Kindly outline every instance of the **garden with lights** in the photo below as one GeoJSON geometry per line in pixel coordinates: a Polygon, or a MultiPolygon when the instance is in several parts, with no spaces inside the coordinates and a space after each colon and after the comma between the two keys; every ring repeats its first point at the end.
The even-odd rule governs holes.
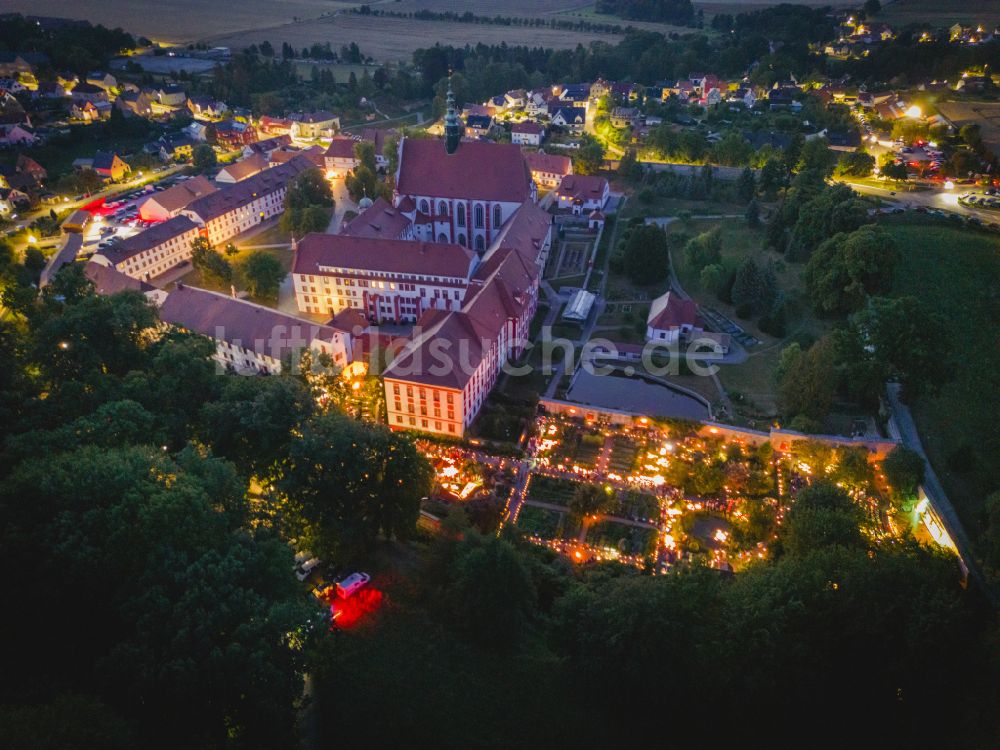
{"type": "Polygon", "coordinates": [[[663,571],[674,564],[699,560],[721,570],[738,571],[753,560],[764,558],[779,536],[780,525],[800,490],[819,478],[828,479],[850,495],[862,518],[862,530],[875,541],[898,536],[915,526],[914,499],[892,489],[865,446],[831,446],[818,441],[799,440],[776,451],[770,442],[714,435],[693,422],[637,420],[622,426],[562,416],[543,416],[538,421],[538,436],[532,444],[533,467],[521,505],[515,508],[515,525],[529,540],[583,562],[614,560],[639,567],[663,571]]]}

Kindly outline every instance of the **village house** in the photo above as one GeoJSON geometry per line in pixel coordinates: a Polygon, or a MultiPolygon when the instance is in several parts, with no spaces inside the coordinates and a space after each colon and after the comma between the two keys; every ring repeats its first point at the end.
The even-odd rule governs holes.
{"type": "Polygon", "coordinates": [[[219,122],[214,125],[217,143],[222,148],[229,150],[235,150],[245,146],[257,140],[257,133],[251,124],[231,119],[227,119],[219,122]]]}
{"type": "Polygon", "coordinates": [[[558,187],[563,178],[573,173],[572,160],[569,156],[544,153],[544,151],[525,152],[524,157],[531,173],[532,179],[539,188],[551,189],[558,187]]]}
{"type": "Polygon", "coordinates": [[[99,87],[112,97],[118,87],[118,82],[114,75],[101,71],[92,71],[87,74],[86,79],[86,83],[99,87]]]}
{"type": "Polygon", "coordinates": [[[81,164],[81,166],[88,167],[92,169],[107,181],[117,182],[122,180],[128,176],[131,172],[130,165],[114,152],[109,152],[97,151],[89,164],[81,164]]]}
{"type": "Polygon", "coordinates": [[[615,107],[610,114],[610,121],[613,127],[621,129],[633,127],[639,124],[640,120],[640,113],[638,109],[634,107],[615,107]]]}
{"type": "Polygon", "coordinates": [[[586,110],[581,108],[564,106],[557,109],[552,113],[550,121],[552,125],[567,129],[570,133],[578,135],[583,133],[586,122],[586,110]]]}
{"type": "Polygon", "coordinates": [[[391,137],[398,135],[398,131],[390,129],[380,128],[363,128],[361,135],[361,140],[372,143],[374,147],[376,164],[377,168],[383,170],[387,168],[389,163],[388,157],[385,154],[386,145],[391,137]]]}
{"type": "Polygon", "coordinates": [[[350,363],[352,350],[350,333],[334,327],[303,320],[267,307],[220,293],[179,285],[165,299],[159,308],[159,317],[165,323],[213,339],[218,347],[213,358],[222,366],[240,374],[280,374],[284,362],[305,350],[329,355],[334,365],[342,368],[350,363]]]}
{"type": "Polygon", "coordinates": [[[533,121],[523,121],[513,125],[511,129],[511,142],[516,145],[540,146],[545,134],[545,127],[540,123],[533,121]]]}
{"type": "Polygon", "coordinates": [[[557,205],[561,209],[570,208],[575,215],[588,214],[595,209],[602,210],[606,204],[610,195],[610,190],[608,182],[605,178],[594,175],[568,175],[562,179],[556,192],[557,205]]]}
{"type": "Polygon", "coordinates": [[[223,102],[208,96],[197,96],[187,99],[187,105],[189,110],[194,118],[205,121],[210,122],[218,121],[224,117],[228,111],[228,106],[223,102]]]}
{"type": "Polygon", "coordinates": [[[298,115],[292,118],[290,133],[291,137],[296,140],[314,140],[324,137],[332,137],[339,128],[339,118],[327,111],[317,111],[298,115]]]}
{"type": "Polygon", "coordinates": [[[189,161],[193,156],[193,150],[196,143],[194,139],[189,135],[183,132],[166,134],[158,140],[160,158],[165,161],[189,161]]]}
{"type": "Polygon", "coordinates": [[[185,106],[187,98],[186,92],[183,87],[177,84],[169,84],[160,87],[155,90],[156,101],[162,107],[170,110],[175,111],[185,106]]]}
{"type": "Polygon", "coordinates": [[[262,116],[258,122],[258,128],[261,134],[268,136],[290,136],[293,123],[291,119],[276,118],[268,116],[262,116]]]}
{"type": "Polygon", "coordinates": [[[141,117],[145,119],[149,118],[153,116],[153,106],[155,99],[154,95],[148,91],[144,90],[136,92],[123,92],[116,100],[116,105],[123,113],[141,117]]]}
{"type": "Polygon", "coordinates": [[[243,149],[243,156],[248,157],[257,154],[262,154],[268,156],[274,151],[290,146],[292,138],[288,135],[279,135],[247,144],[243,149]]]}
{"type": "Polygon", "coordinates": [[[487,137],[491,134],[494,124],[493,116],[482,114],[471,114],[466,117],[465,124],[465,136],[472,138],[483,138],[487,137]]]}
{"type": "Polygon", "coordinates": [[[37,142],[37,137],[28,126],[21,124],[0,124],[0,147],[23,146],[31,145],[37,142]]]}

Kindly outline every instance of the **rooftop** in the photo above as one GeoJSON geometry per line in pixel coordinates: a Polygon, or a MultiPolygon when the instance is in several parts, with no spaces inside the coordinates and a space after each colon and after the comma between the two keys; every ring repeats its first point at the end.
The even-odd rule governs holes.
{"type": "Polygon", "coordinates": [[[401,273],[431,276],[468,279],[473,270],[476,256],[473,251],[455,244],[418,242],[377,237],[364,237],[313,233],[307,235],[298,243],[292,273],[307,274],[323,273],[322,268],[341,268],[376,274],[385,273],[401,273]]]}
{"type": "Polygon", "coordinates": [[[499,144],[488,142],[463,142],[452,155],[446,154],[444,142],[438,139],[403,139],[397,187],[397,194],[522,203],[531,196],[531,177],[520,148],[512,144],[499,144]]]}

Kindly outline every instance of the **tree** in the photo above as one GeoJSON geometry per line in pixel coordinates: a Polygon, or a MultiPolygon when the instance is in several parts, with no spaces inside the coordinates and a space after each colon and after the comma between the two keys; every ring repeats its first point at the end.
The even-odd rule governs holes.
{"type": "Polygon", "coordinates": [[[724,166],[735,167],[744,166],[749,163],[753,150],[749,142],[736,132],[730,132],[714,145],[711,150],[713,163],[724,166]]]}
{"type": "Polygon", "coordinates": [[[193,165],[196,172],[203,174],[213,170],[217,165],[217,159],[213,147],[207,144],[199,144],[193,149],[192,156],[193,165]]]}
{"type": "Polygon", "coordinates": [[[897,298],[873,297],[851,320],[841,337],[843,363],[853,395],[864,403],[875,403],[886,381],[897,380],[903,384],[904,394],[908,399],[927,392],[936,393],[952,376],[951,352],[945,322],[916,297],[906,296],[897,298]]]}
{"type": "Polygon", "coordinates": [[[535,587],[527,570],[515,548],[505,541],[494,537],[485,542],[474,538],[460,546],[450,570],[450,582],[445,593],[456,624],[472,639],[486,647],[505,651],[519,641],[533,613],[536,597],[535,587]]]}
{"type": "Polygon", "coordinates": [[[773,306],[778,292],[776,278],[772,267],[768,264],[761,266],[752,256],[748,256],[737,271],[731,295],[733,304],[737,307],[737,314],[746,317],[760,314],[769,311],[773,306]]]}
{"type": "Polygon", "coordinates": [[[891,179],[897,182],[905,181],[908,177],[908,171],[905,164],[890,160],[881,167],[881,174],[887,179],[891,179]]]}
{"type": "Polygon", "coordinates": [[[741,201],[748,203],[753,200],[756,194],[757,186],[756,178],[753,171],[748,166],[742,171],[737,183],[737,193],[741,201]]]}
{"type": "Polygon", "coordinates": [[[579,148],[575,150],[573,157],[574,173],[585,175],[595,175],[602,169],[604,160],[604,147],[597,139],[592,136],[586,134],[581,137],[579,148]]]}
{"type": "Polygon", "coordinates": [[[669,252],[665,232],[656,225],[641,225],[631,229],[623,244],[623,257],[625,274],[636,284],[651,284],[665,279],[669,272],[669,252]]]}
{"type": "Polygon", "coordinates": [[[842,154],[839,159],[835,171],[836,175],[842,177],[854,177],[863,178],[871,175],[875,166],[875,160],[873,156],[863,151],[857,151],[842,154]]]}
{"type": "Polygon", "coordinates": [[[888,291],[891,286],[895,267],[901,255],[893,237],[876,225],[866,225],[849,234],[840,233],[823,242],[809,260],[805,275],[806,286],[817,313],[828,315],[844,314],[861,309],[869,295],[888,291]]]}
{"type": "Polygon", "coordinates": [[[748,203],[745,216],[749,227],[753,229],[759,228],[761,223],[760,216],[760,208],[756,198],[751,198],[750,202],[748,203]]]}
{"type": "Polygon", "coordinates": [[[192,241],[192,254],[191,259],[193,267],[204,275],[209,280],[220,285],[227,285],[231,283],[233,278],[233,273],[231,265],[224,257],[210,246],[207,239],[200,237],[192,241]]]}
{"type": "Polygon", "coordinates": [[[796,172],[813,171],[818,172],[824,177],[829,176],[834,168],[835,160],[835,155],[829,148],[829,143],[825,137],[809,139],[803,144],[796,167],[796,172]]]}
{"type": "Polygon", "coordinates": [[[723,292],[729,273],[723,265],[719,264],[711,264],[704,267],[700,273],[699,280],[701,288],[717,296],[723,292]]]}
{"type": "Polygon", "coordinates": [[[376,172],[367,166],[361,165],[352,170],[345,178],[345,185],[352,200],[356,203],[366,196],[371,199],[388,196],[387,186],[379,182],[376,172]]]}
{"type": "Polygon", "coordinates": [[[721,260],[722,234],[719,227],[702,233],[691,239],[685,244],[684,251],[687,262],[695,268],[700,269],[712,264],[719,264],[721,260]]]}
{"type": "Polygon", "coordinates": [[[794,343],[783,349],[778,368],[778,386],[777,399],[780,412],[789,420],[800,415],[815,421],[822,420],[829,412],[838,384],[838,378],[835,371],[838,354],[835,341],[827,335],[804,352],[798,343],[794,343]]]}
{"type": "Polygon", "coordinates": [[[614,492],[601,486],[586,484],[579,484],[568,504],[570,512],[581,518],[593,515],[600,515],[616,507],[616,500],[614,492]]]}
{"type": "Polygon", "coordinates": [[[276,484],[287,503],[287,517],[309,542],[314,553],[341,558],[371,546],[378,535],[405,538],[414,531],[419,511],[420,498],[430,493],[433,471],[407,436],[390,432],[387,428],[364,424],[339,414],[315,416],[306,422],[293,442],[276,484]]]}
{"type": "Polygon", "coordinates": [[[359,165],[366,168],[373,173],[376,171],[376,159],[374,143],[370,141],[366,141],[362,140],[357,142],[354,147],[354,153],[359,165]]]}
{"type": "Polygon", "coordinates": [[[923,481],[926,467],[923,457],[918,453],[899,444],[885,458],[882,463],[882,470],[891,489],[899,495],[905,497],[914,497],[923,481]]]}
{"type": "Polygon", "coordinates": [[[281,227],[294,236],[301,237],[308,233],[325,231],[330,221],[330,208],[335,206],[330,185],[319,168],[310,168],[297,176],[289,185],[285,198],[285,211],[280,221],[281,227]]]}
{"type": "Polygon", "coordinates": [[[253,297],[275,299],[278,295],[280,285],[289,274],[276,257],[262,250],[257,250],[250,253],[242,262],[241,268],[243,276],[246,281],[247,289],[253,297]]]}

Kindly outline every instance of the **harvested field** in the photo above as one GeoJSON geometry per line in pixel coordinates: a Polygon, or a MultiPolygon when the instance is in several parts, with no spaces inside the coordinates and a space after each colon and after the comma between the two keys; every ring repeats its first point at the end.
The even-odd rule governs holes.
{"type": "Polygon", "coordinates": [[[976,2],[966,2],[959,0],[899,0],[893,3],[883,3],[883,10],[876,19],[900,28],[912,23],[928,23],[935,27],[945,28],[957,23],[974,25],[981,24],[991,29],[1000,22],[1000,0],[976,0],[976,2]]]}
{"type": "Polygon", "coordinates": [[[286,41],[298,50],[316,42],[323,43],[329,41],[334,49],[356,41],[363,54],[381,61],[410,60],[414,50],[438,43],[459,46],[478,43],[497,44],[502,42],[552,48],[572,48],[581,43],[585,45],[596,40],[614,41],[618,36],[544,28],[530,29],[497,25],[474,24],[440,21],[426,21],[345,14],[313,21],[285,25],[264,30],[212,37],[213,44],[239,48],[266,40],[277,46],[286,41]]]}

